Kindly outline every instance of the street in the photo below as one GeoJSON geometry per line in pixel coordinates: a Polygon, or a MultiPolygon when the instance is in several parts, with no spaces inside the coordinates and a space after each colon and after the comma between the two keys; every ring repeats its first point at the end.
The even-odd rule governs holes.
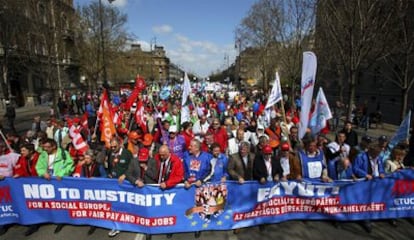
{"type": "MultiPolygon", "coordinates": [[[[409,240],[414,238],[414,230],[413,225],[404,219],[399,219],[396,227],[390,225],[388,221],[375,221],[373,225],[373,232],[367,233],[358,223],[352,222],[341,223],[338,228],[334,227],[332,223],[324,221],[292,221],[276,224],[268,225],[263,232],[260,232],[258,227],[253,227],[242,229],[240,233],[235,236],[232,231],[212,231],[202,232],[200,240],[240,240],[261,239],[265,240],[278,239],[334,239],[339,240],[360,239],[364,240],[375,239],[384,239],[409,240]]],[[[24,237],[24,233],[28,227],[15,225],[9,229],[7,233],[0,238],[5,240],[26,239],[34,240],[71,239],[81,240],[85,239],[110,239],[107,235],[109,230],[97,228],[96,232],[88,237],[87,233],[89,229],[87,226],[72,226],[66,225],[59,234],[53,234],[56,225],[48,224],[41,227],[39,231],[28,237],[24,237]]],[[[122,232],[114,239],[137,240],[145,239],[146,235],[126,232],[122,232]]],[[[173,235],[171,239],[180,240],[194,239],[194,233],[180,233],[173,235]]],[[[151,239],[156,240],[167,239],[166,235],[153,235],[151,239]]]]}

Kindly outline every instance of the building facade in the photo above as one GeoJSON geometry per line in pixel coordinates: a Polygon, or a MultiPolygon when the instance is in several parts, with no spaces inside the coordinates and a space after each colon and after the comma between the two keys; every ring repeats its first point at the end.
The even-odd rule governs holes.
{"type": "Polygon", "coordinates": [[[3,82],[0,94],[1,99],[13,99],[18,106],[31,105],[42,103],[52,100],[53,97],[63,93],[63,89],[74,88],[79,85],[79,67],[77,63],[73,25],[75,10],[73,6],[73,0],[17,0],[13,1],[5,1],[0,12],[0,23],[2,30],[0,37],[0,62],[2,66],[0,70],[3,82]]]}
{"type": "Polygon", "coordinates": [[[130,50],[126,53],[127,63],[131,72],[131,75],[134,76],[139,75],[146,79],[147,83],[151,82],[156,82],[161,83],[169,79],[170,79],[170,59],[166,55],[164,47],[155,45],[153,49],[149,51],[145,51],[142,49],[140,44],[132,44],[130,50]]]}

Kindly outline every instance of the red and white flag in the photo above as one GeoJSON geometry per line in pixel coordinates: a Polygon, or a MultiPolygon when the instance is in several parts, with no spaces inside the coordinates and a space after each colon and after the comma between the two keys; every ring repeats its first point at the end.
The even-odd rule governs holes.
{"type": "Polygon", "coordinates": [[[69,136],[71,137],[74,148],[79,152],[83,154],[84,153],[89,149],[89,147],[87,143],[83,138],[80,132],[80,127],[76,127],[75,125],[72,125],[69,130],[69,136]]]}
{"type": "Polygon", "coordinates": [[[140,126],[144,133],[148,132],[147,131],[147,125],[145,113],[144,108],[145,110],[144,105],[142,100],[139,100],[137,104],[137,108],[135,113],[135,117],[136,123],[140,126]]]}

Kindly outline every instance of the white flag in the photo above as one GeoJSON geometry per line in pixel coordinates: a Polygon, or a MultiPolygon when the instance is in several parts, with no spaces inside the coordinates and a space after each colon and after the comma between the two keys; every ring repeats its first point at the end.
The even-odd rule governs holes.
{"type": "Polygon", "coordinates": [[[310,121],[309,126],[313,134],[319,133],[322,129],[326,127],[326,121],[332,118],[332,114],[322,88],[319,88],[318,94],[316,99],[315,108],[310,121]]]}
{"type": "Polygon", "coordinates": [[[265,108],[266,109],[271,107],[282,99],[282,93],[280,83],[280,78],[278,72],[276,72],[275,80],[270,94],[266,105],[265,108]]]}
{"type": "Polygon", "coordinates": [[[311,106],[312,100],[313,91],[315,83],[316,72],[317,66],[317,62],[316,55],[312,52],[308,51],[303,53],[302,77],[301,82],[301,103],[300,122],[298,135],[301,139],[305,134],[308,126],[309,120],[309,114],[311,106]]]}
{"type": "Polygon", "coordinates": [[[182,99],[181,118],[181,123],[183,123],[187,121],[190,121],[190,113],[188,103],[188,99],[190,95],[191,91],[191,86],[187,73],[185,73],[183,87],[182,99]]]}
{"type": "Polygon", "coordinates": [[[189,79],[187,75],[187,73],[185,73],[183,85],[182,100],[182,104],[180,105],[184,106],[186,105],[188,101],[188,97],[190,96],[191,90],[191,85],[189,79]]]}

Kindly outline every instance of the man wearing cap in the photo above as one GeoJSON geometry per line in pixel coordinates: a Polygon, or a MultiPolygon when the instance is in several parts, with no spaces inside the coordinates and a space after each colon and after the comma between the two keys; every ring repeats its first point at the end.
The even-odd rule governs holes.
{"type": "Polygon", "coordinates": [[[168,138],[166,141],[165,145],[167,145],[171,153],[175,154],[176,155],[180,158],[182,158],[184,157],[184,153],[186,150],[185,140],[183,136],[182,135],[178,133],[178,129],[176,125],[172,125],[169,127],[169,131],[168,138]]]}
{"type": "Polygon", "coordinates": [[[277,160],[280,164],[282,170],[281,179],[282,180],[284,181],[289,180],[296,180],[300,181],[302,178],[302,174],[300,164],[298,159],[294,153],[290,151],[290,147],[288,143],[286,142],[281,144],[280,153],[276,158],[277,160]]]}
{"type": "Polygon", "coordinates": [[[272,155],[273,149],[269,146],[271,145],[265,145],[262,149],[262,154],[258,155],[256,155],[253,165],[253,179],[258,180],[261,184],[265,184],[266,182],[279,181],[280,178],[283,172],[279,162],[275,160],[277,159],[272,155]]]}
{"type": "MultiPolygon", "coordinates": [[[[282,174],[282,169],[279,162],[275,160],[277,159],[273,155],[273,148],[269,145],[265,145],[262,149],[262,154],[256,155],[253,164],[253,179],[258,181],[260,184],[264,184],[268,182],[279,181],[282,174]]],[[[264,231],[266,225],[260,224],[259,229],[260,231],[264,231]]]]}
{"type": "Polygon", "coordinates": [[[140,138],[139,134],[135,131],[131,131],[128,135],[128,139],[126,144],[126,148],[131,152],[133,157],[136,158],[138,158],[138,154],[140,149],[139,142],[140,138]]]}
{"type": "Polygon", "coordinates": [[[378,144],[381,150],[379,157],[379,158],[383,163],[385,166],[385,161],[390,158],[391,152],[391,151],[393,147],[388,145],[389,141],[388,142],[388,137],[384,135],[383,135],[378,138],[378,144]]]}

